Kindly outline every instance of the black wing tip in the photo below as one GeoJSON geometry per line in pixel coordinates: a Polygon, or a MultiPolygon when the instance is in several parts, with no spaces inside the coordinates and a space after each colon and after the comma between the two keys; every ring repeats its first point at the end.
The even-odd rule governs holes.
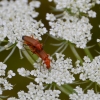
{"type": "Polygon", "coordinates": [[[24,39],[24,37],[26,36],[22,36],[23,41],[24,39]]]}

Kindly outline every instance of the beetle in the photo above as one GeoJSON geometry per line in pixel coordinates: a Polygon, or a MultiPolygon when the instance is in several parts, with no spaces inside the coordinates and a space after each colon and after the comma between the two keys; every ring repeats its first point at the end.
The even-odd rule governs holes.
{"type": "Polygon", "coordinates": [[[31,45],[37,48],[37,50],[42,50],[43,49],[43,45],[36,39],[32,38],[34,37],[26,36],[22,36],[22,40],[23,39],[25,44],[30,45],[31,45]]]}
{"type": "Polygon", "coordinates": [[[50,67],[50,63],[49,54],[47,54],[43,49],[40,51],[35,51],[35,55],[36,54],[43,60],[46,65],[46,68],[49,69],[50,67]]]}
{"type": "Polygon", "coordinates": [[[46,68],[49,69],[50,67],[50,61],[49,56],[43,49],[43,47],[41,43],[37,40],[31,37],[27,36],[23,36],[22,39],[23,39],[25,44],[28,45],[32,52],[39,56],[44,62],[46,64],[46,68]]]}

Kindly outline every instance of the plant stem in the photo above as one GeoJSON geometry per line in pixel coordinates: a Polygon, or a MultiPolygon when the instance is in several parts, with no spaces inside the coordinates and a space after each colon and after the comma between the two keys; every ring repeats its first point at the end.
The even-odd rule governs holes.
{"type": "Polygon", "coordinates": [[[79,60],[80,60],[80,62],[82,65],[83,61],[76,50],[74,46],[70,43],[69,45],[75,57],[79,60]]]}
{"type": "Polygon", "coordinates": [[[96,93],[98,93],[97,88],[97,83],[95,83],[95,89],[96,93]]]}
{"type": "Polygon", "coordinates": [[[4,63],[8,60],[15,50],[16,49],[16,45],[11,51],[4,61],[2,62],[4,63]]]}
{"type": "Polygon", "coordinates": [[[75,92],[71,86],[67,84],[66,85],[58,86],[56,83],[56,87],[60,90],[67,95],[71,94],[71,93],[75,92]]]}
{"type": "Polygon", "coordinates": [[[24,50],[22,50],[23,53],[30,63],[33,65],[34,62],[35,64],[35,62],[26,50],[25,48],[24,50]]]}
{"type": "Polygon", "coordinates": [[[13,43],[9,43],[4,46],[0,48],[0,52],[4,51],[5,50],[11,46],[12,44],[13,43]]]}
{"type": "Polygon", "coordinates": [[[83,90],[85,91],[90,87],[92,86],[93,82],[92,82],[83,90]]]}
{"type": "Polygon", "coordinates": [[[93,58],[88,48],[87,48],[85,49],[84,50],[84,51],[91,60],[93,59],[93,58]]]}

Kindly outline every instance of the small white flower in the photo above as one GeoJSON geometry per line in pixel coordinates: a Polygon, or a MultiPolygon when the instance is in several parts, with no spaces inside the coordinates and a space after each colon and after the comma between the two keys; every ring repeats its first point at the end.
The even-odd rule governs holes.
{"type": "Polygon", "coordinates": [[[18,92],[19,99],[20,98],[22,99],[25,100],[26,96],[25,98],[25,92],[23,91],[22,91],[18,92]]]}
{"type": "Polygon", "coordinates": [[[8,78],[13,78],[11,77],[16,75],[15,74],[12,70],[9,70],[8,73],[8,78]]]}
{"type": "Polygon", "coordinates": [[[100,42],[100,39],[97,39],[97,42],[100,42]]]}
{"type": "MultiPolygon", "coordinates": [[[[31,1],[31,3],[29,4],[32,8],[33,10],[33,7],[36,8],[34,7],[39,8],[40,6],[40,2],[38,1],[31,1]]],[[[27,1],[28,0],[26,0],[26,1],[27,1]]]]}
{"type": "Polygon", "coordinates": [[[6,90],[10,90],[13,89],[13,85],[12,85],[6,81],[5,80],[4,87],[6,90]]]}
{"type": "Polygon", "coordinates": [[[89,63],[90,62],[91,62],[90,58],[86,56],[83,57],[85,58],[83,58],[85,62],[89,63]]]}
{"type": "Polygon", "coordinates": [[[52,14],[47,13],[46,15],[46,19],[52,21],[56,20],[56,17],[52,14]]]}
{"type": "Polygon", "coordinates": [[[0,68],[1,70],[5,70],[7,67],[7,65],[6,65],[1,62],[0,63],[0,68]]]}
{"type": "Polygon", "coordinates": [[[30,71],[24,69],[24,68],[20,68],[17,70],[20,75],[23,76],[29,76],[30,75],[30,71]]]}
{"type": "Polygon", "coordinates": [[[5,76],[5,70],[0,70],[0,76],[5,76]]]}
{"type": "Polygon", "coordinates": [[[16,45],[19,49],[23,49],[23,42],[18,41],[17,45],[16,45]]]}
{"type": "Polygon", "coordinates": [[[4,84],[5,80],[4,78],[0,78],[0,84],[4,84]]]}
{"type": "Polygon", "coordinates": [[[31,90],[34,88],[35,88],[35,83],[34,85],[31,81],[29,85],[27,85],[27,87],[30,91],[31,90]]]}
{"type": "Polygon", "coordinates": [[[95,18],[96,16],[96,12],[95,12],[91,10],[89,11],[88,12],[89,17],[95,18]]]}

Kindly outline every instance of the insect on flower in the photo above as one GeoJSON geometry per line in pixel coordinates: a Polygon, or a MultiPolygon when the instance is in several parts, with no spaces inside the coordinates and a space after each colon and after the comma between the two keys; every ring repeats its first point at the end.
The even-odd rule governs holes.
{"type": "Polygon", "coordinates": [[[22,39],[25,41],[23,42],[29,46],[32,45],[33,46],[38,50],[40,50],[38,51],[42,50],[43,45],[36,39],[35,39],[32,37],[27,36],[23,36],[22,39]]]}
{"type": "Polygon", "coordinates": [[[43,49],[40,51],[35,51],[35,55],[36,54],[43,60],[46,65],[46,68],[49,69],[50,67],[50,61],[49,56],[43,49]]]}
{"type": "Polygon", "coordinates": [[[23,36],[22,39],[23,39],[25,44],[28,45],[32,52],[39,56],[44,62],[46,64],[46,68],[49,69],[50,67],[50,62],[49,55],[44,51],[41,43],[37,40],[31,37],[27,36],[23,36]]]}

